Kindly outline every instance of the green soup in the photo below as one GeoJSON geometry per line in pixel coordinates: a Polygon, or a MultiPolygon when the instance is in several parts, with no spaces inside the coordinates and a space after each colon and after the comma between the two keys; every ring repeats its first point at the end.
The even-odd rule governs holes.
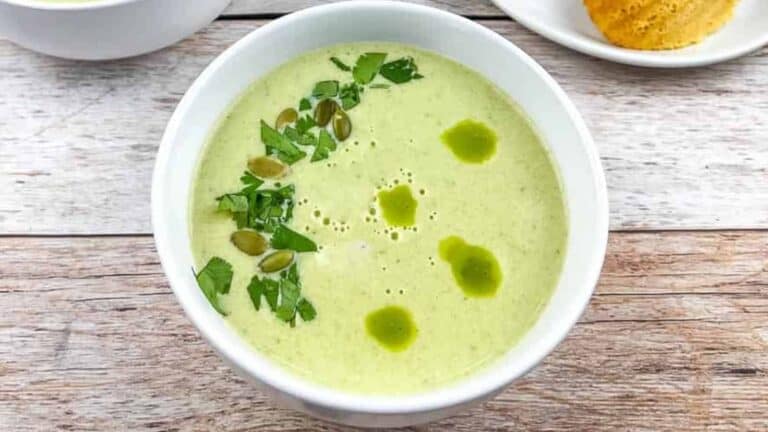
{"type": "MultiPolygon", "coordinates": [[[[282,65],[252,85],[223,117],[200,159],[191,204],[191,238],[198,271],[213,257],[219,257],[232,265],[231,287],[218,295],[218,305],[230,325],[258,351],[297,375],[334,388],[365,394],[398,394],[418,392],[448,384],[487,367],[515,345],[536,321],[558,282],[568,235],[563,195],[555,167],[524,113],[502,92],[477,73],[439,55],[392,43],[358,43],[335,46],[309,53],[282,65]],[[275,235],[271,243],[286,248],[286,234],[305,236],[317,245],[317,251],[294,253],[296,266],[291,269],[295,282],[281,296],[306,299],[295,310],[269,310],[269,289],[277,290],[277,282],[249,288],[253,277],[280,279],[279,273],[263,274],[264,245],[250,245],[248,236],[232,237],[237,228],[232,208],[240,206],[237,196],[219,197],[247,187],[240,179],[252,159],[265,154],[265,140],[283,142],[279,132],[285,123],[301,130],[292,112],[279,116],[287,108],[304,108],[297,117],[312,117],[321,100],[341,88],[343,97],[355,99],[343,86],[355,79],[368,80],[372,70],[375,77],[359,87],[359,104],[344,111],[352,130],[333,130],[335,119],[305,143],[291,131],[282,134],[306,155],[290,165],[282,178],[267,181],[258,188],[294,187],[288,230],[275,235]],[[367,52],[386,53],[386,58],[371,56],[357,60],[367,52]],[[419,71],[409,70],[409,56],[419,71]]],[[[337,95],[337,103],[349,105],[337,95]]]]}

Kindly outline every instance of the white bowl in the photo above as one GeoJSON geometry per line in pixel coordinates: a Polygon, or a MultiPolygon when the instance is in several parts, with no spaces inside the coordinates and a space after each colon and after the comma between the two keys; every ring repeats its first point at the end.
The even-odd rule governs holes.
{"type": "Polygon", "coordinates": [[[33,0],[0,0],[0,35],[26,48],[57,57],[87,60],[104,60],[135,56],[156,50],[172,44],[186,37],[210,23],[226,7],[230,0],[104,0],[80,3],[55,3],[33,0]]]}
{"type": "Polygon", "coordinates": [[[246,36],[214,60],[189,89],[170,120],[158,153],[153,180],[152,197],[153,226],[158,253],[171,286],[189,317],[212,346],[232,367],[282,404],[320,418],[346,424],[371,427],[402,426],[423,423],[445,417],[493,395],[541,361],[567,334],[587,305],[599,275],[605,251],[608,226],[608,209],[604,179],[599,157],[584,122],[561,88],[537,63],[503,37],[467,19],[432,8],[396,2],[364,1],[339,3],[307,9],[272,22],[246,36]],[[195,282],[189,234],[189,199],[196,165],[207,137],[221,115],[248,85],[281,64],[307,51],[333,44],[366,40],[399,42],[434,51],[475,69],[512,96],[532,119],[559,167],[567,199],[570,237],[561,280],[539,320],[519,344],[493,366],[451,386],[420,394],[393,397],[352,394],[310,383],[282,369],[243,341],[209,304],[195,282]]]}
{"type": "Polygon", "coordinates": [[[530,1],[508,0],[493,0],[496,5],[514,19],[527,28],[553,41],[585,54],[624,64],[649,67],[676,68],[701,66],[729,60],[747,54],[768,44],[768,0],[740,0],[736,7],[733,18],[720,29],[699,43],[685,48],[659,51],[646,51],[623,48],[613,45],[606,40],[592,22],[581,0],[546,0],[530,1]]]}

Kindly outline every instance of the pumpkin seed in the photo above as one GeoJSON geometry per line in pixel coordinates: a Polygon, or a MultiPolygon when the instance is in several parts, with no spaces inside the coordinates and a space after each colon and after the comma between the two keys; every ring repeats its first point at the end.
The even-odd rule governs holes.
{"type": "Polygon", "coordinates": [[[231,241],[239,250],[251,256],[258,256],[263,254],[268,248],[268,242],[262,235],[254,231],[246,230],[241,230],[234,232],[231,236],[231,241]]]}
{"type": "Polygon", "coordinates": [[[275,128],[278,130],[282,129],[283,127],[296,122],[298,118],[298,113],[295,109],[291,108],[286,108],[279,114],[276,120],[275,124],[275,128]]]}
{"type": "Polygon", "coordinates": [[[347,139],[350,135],[352,130],[352,125],[350,120],[347,114],[343,110],[339,108],[335,112],[333,116],[333,127],[334,133],[336,137],[339,141],[343,141],[347,139]]]}
{"type": "Polygon", "coordinates": [[[274,178],[281,177],[287,172],[287,166],[278,160],[265,156],[253,158],[248,161],[248,169],[258,177],[265,178],[274,178]]]}
{"type": "Polygon", "coordinates": [[[332,117],[338,108],[338,104],[334,100],[330,99],[325,99],[319,102],[315,108],[314,115],[314,119],[317,125],[324,127],[329,123],[332,117]]]}
{"type": "Polygon", "coordinates": [[[259,264],[261,271],[265,273],[272,273],[277,272],[286,268],[293,262],[294,256],[294,252],[289,250],[279,250],[265,257],[259,264]]]}

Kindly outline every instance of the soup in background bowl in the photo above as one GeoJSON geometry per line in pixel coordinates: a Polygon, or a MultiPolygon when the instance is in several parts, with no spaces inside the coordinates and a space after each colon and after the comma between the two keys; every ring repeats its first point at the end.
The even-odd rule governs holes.
{"type": "Polygon", "coordinates": [[[505,39],[466,19],[425,7],[389,2],[355,2],[313,8],[270,23],[234,45],[207,68],[184,97],[169,124],[158,155],[153,184],[153,222],[158,251],[174,292],[195,325],[227,362],[284,405],[336,422],[366,426],[402,426],[438,419],[492,395],[534,366],[562,339],[586,306],[599,274],[607,236],[607,209],[605,187],[599,160],[583,121],[558,86],[537,64],[505,39]],[[348,25],[335,26],[341,16],[348,25]]]}

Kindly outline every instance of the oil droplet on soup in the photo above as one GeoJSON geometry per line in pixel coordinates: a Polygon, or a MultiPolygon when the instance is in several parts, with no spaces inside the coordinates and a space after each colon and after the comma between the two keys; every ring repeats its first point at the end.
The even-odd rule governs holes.
{"type": "Polygon", "coordinates": [[[440,137],[442,141],[453,153],[457,158],[463,162],[474,164],[478,164],[486,161],[494,155],[496,150],[497,137],[494,131],[481,122],[469,119],[465,119],[443,132],[440,137]]]}
{"type": "Polygon", "coordinates": [[[393,352],[399,352],[408,348],[413,342],[416,336],[417,330],[409,311],[399,306],[388,306],[372,312],[368,314],[365,320],[365,324],[368,334],[384,347],[393,352]]]}
{"type": "Polygon", "coordinates": [[[441,258],[449,263],[455,280],[466,296],[471,297],[490,297],[495,295],[502,278],[500,267],[497,260],[491,252],[479,246],[469,244],[459,237],[451,236],[442,240],[439,245],[439,253],[441,258]]]}
{"type": "Polygon", "coordinates": [[[390,190],[383,190],[378,193],[378,199],[382,212],[384,218],[389,225],[407,227],[415,224],[415,214],[418,203],[414,197],[409,186],[405,185],[399,185],[390,190]]]}

